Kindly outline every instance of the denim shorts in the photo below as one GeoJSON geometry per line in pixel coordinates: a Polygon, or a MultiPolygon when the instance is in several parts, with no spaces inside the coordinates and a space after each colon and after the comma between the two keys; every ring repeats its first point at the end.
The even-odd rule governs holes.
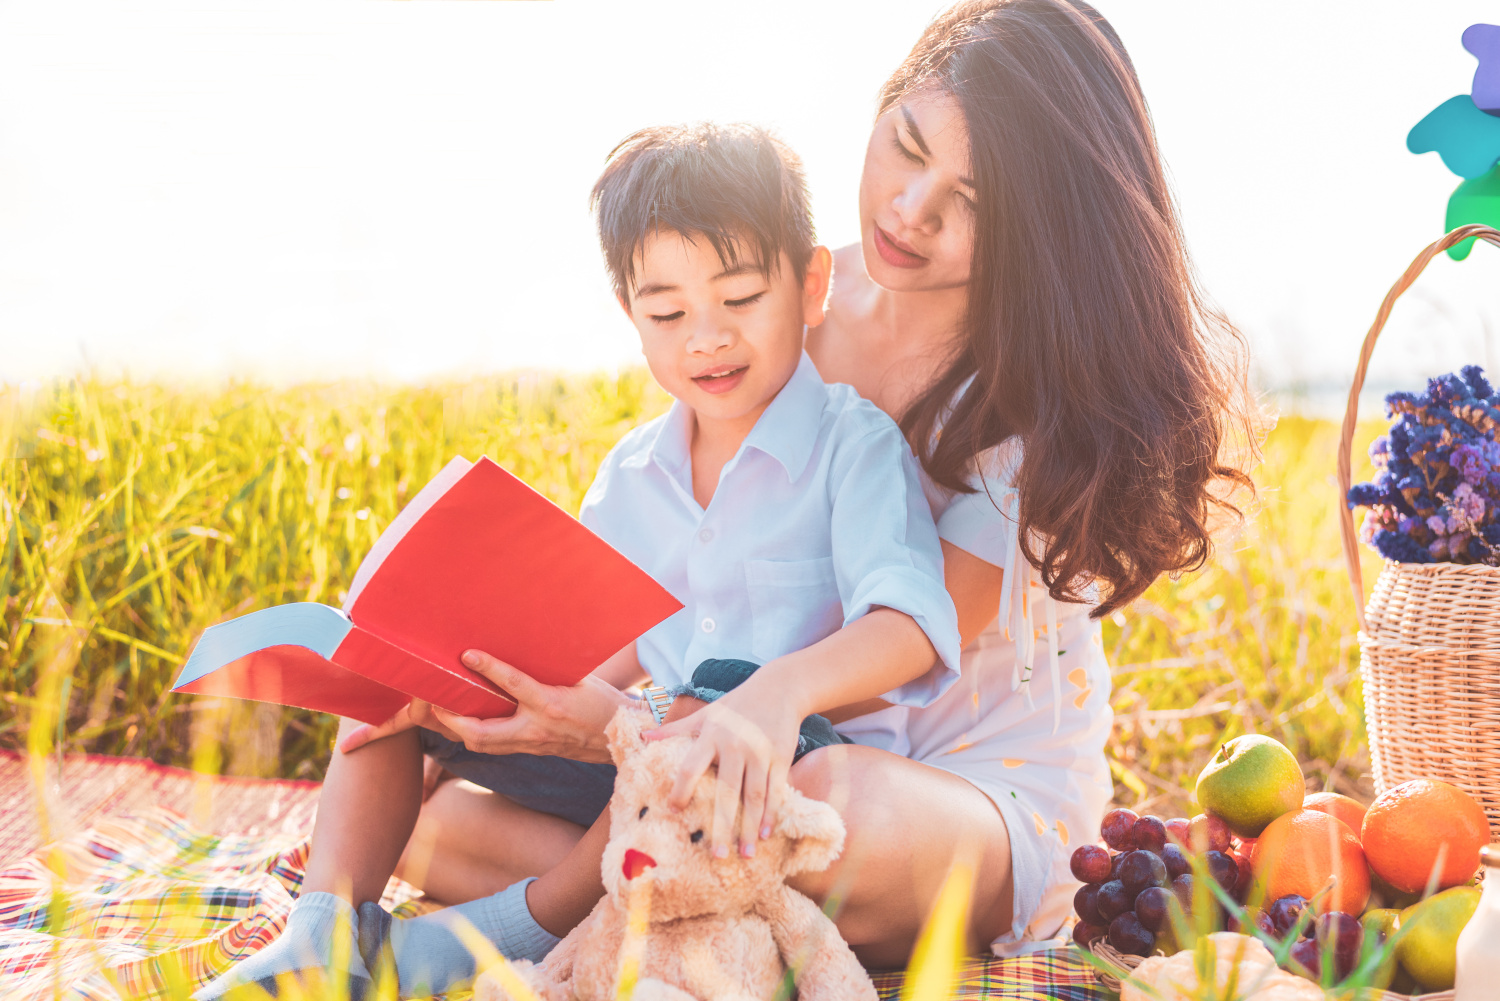
{"type": "MultiPolygon", "coordinates": [[[[420,727],[419,735],[423,752],[436,760],[451,774],[502,795],[521,806],[589,827],[605,811],[612,793],[616,772],[612,764],[577,761],[555,756],[523,754],[494,755],[477,752],[434,731],[420,727]]],[[[703,661],[694,672],[689,684],[673,689],[673,694],[689,694],[710,703],[741,683],[759,666],[746,661],[720,659],[703,661]]],[[[825,717],[815,715],[803,720],[794,761],[817,747],[850,742],[835,732],[825,717]]]]}

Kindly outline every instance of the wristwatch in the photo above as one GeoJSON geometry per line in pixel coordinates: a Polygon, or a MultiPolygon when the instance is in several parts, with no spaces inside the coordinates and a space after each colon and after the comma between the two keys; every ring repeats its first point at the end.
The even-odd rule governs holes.
{"type": "Polygon", "coordinates": [[[642,698],[651,712],[657,725],[662,725],[666,714],[675,698],[662,686],[644,686],[641,691],[642,698]]]}

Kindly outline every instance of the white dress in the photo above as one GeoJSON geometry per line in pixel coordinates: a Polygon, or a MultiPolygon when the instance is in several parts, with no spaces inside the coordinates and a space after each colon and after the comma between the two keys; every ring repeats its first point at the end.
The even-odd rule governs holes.
{"type": "Polygon", "coordinates": [[[908,757],[961,776],[983,791],[999,807],[1011,840],[1015,890],[1014,927],[992,943],[997,955],[1018,954],[1056,945],[1079,883],[1070,875],[1069,858],[1075,847],[1098,840],[1098,825],[1114,790],[1103,748],[1112,726],[1111,676],[1104,652],[1100,622],[1088,618],[1092,605],[1055,602],[1018,548],[1016,525],[1018,498],[1011,481],[1020,459],[1019,441],[1014,438],[981,456],[982,475],[971,478],[978,492],[959,495],[926,481],[924,485],[941,538],[1005,571],[999,614],[961,655],[961,681],[928,708],[905,709],[908,757]]]}

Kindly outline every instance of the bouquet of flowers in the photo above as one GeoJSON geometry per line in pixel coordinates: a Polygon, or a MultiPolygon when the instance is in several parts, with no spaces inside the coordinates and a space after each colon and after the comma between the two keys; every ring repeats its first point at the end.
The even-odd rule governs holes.
{"type": "Polygon", "coordinates": [[[1392,393],[1385,400],[1386,415],[1393,420],[1390,432],[1372,442],[1369,454],[1378,470],[1372,482],[1355,484],[1346,498],[1350,507],[1368,507],[1359,538],[1389,560],[1410,563],[1446,562],[1500,566],[1500,419],[1500,393],[1491,386],[1480,367],[1470,365],[1453,374],[1429,380],[1426,394],[1392,393]]]}

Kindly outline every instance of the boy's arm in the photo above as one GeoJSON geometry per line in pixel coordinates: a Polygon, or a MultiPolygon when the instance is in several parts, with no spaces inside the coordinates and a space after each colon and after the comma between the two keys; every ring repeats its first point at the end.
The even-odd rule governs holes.
{"type": "Polygon", "coordinates": [[[648,679],[648,675],[640,664],[634,640],[594,670],[593,674],[621,691],[648,679]]]}
{"type": "MultiPolygon", "coordinates": [[[[966,649],[996,617],[1003,576],[1001,568],[942,539],[945,584],[956,608],[961,646],[966,649]]],[[[848,704],[824,711],[823,715],[835,724],[889,707],[893,704],[881,697],[848,704]]]]}

